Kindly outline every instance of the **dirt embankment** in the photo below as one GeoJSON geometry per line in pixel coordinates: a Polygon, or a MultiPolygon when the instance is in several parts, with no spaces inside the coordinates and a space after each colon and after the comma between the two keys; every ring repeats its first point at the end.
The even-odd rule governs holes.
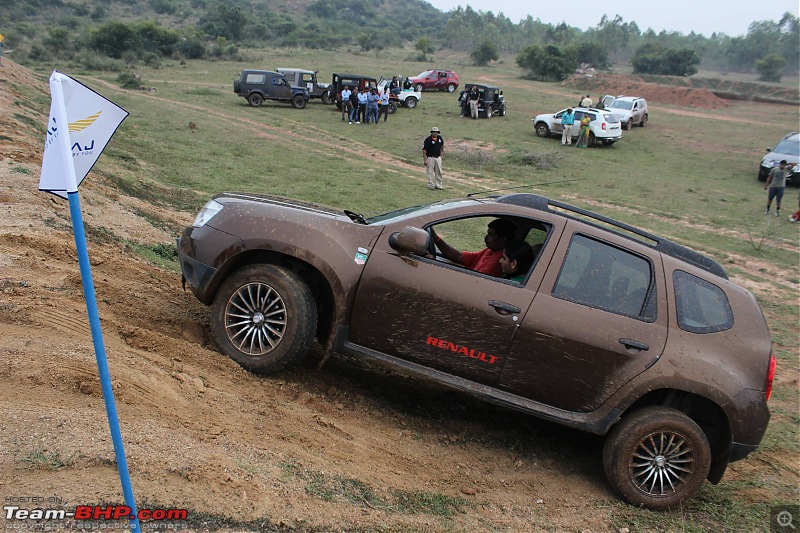
{"type": "Polygon", "coordinates": [[[725,100],[719,97],[709,90],[683,86],[671,86],[647,82],[636,76],[609,75],[609,74],[598,73],[590,77],[582,75],[574,75],[562,82],[562,86],[574,88],[584,94],[592,94],[595,100],[606,94],[637,96],[653,102],[708,109],[726,108],[729,104],[725,100]]]}

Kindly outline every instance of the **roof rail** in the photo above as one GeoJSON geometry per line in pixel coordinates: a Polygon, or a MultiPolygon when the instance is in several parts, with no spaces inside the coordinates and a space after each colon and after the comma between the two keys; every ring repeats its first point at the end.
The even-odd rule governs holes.
{"type": "Polygon", "coordinates": [[[573,213],[585,217],[591,220],[579,219],[584,222],[599,227],[598,223],[592,223],[592,219],[627,232],[613,231],[618,235],[630,239],[632,234],[640,237],[645,240],[636,240],[660,252],[684,261],[724,279],[729,279],[721,265],[713,259],[672,241],[627,224],[597,213],[535,194],[525,193],[515,193],[502,196],[496,199],[496,202],[552,212],[551,206],[567,212],[566,216],[571,218],[578,219],[576,216],[571,216],[567,213],[573,213]]]}

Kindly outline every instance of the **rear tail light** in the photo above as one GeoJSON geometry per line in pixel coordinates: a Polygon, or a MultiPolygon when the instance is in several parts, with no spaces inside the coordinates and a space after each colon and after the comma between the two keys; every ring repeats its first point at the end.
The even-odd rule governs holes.
{"type": "Polygon", "coordinates": [[[776,358],[774,354],[771,354],[769,363],[765,394],[766,400],[769,400],[771,396],[773,388],[773,382],[776,369],[776,358]]]}
{"type": "Polygon", "coordinates": [[[606,130],[607,123],[606,125],[606,123],[602,123],[601,128],[602,130],[606,130]]]}

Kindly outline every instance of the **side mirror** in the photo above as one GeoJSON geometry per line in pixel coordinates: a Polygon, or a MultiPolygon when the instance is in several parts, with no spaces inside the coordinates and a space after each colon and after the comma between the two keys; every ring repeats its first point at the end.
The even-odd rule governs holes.
{"type": "Polygon", "coordinates": [[[401,230],[390,235],[388,242],[391,248],[401,253],[405,254],[410,253],[416,255],[423,256],[427,253],[428,249],[429,234],[423,229],[407,226],[401,230]]]}

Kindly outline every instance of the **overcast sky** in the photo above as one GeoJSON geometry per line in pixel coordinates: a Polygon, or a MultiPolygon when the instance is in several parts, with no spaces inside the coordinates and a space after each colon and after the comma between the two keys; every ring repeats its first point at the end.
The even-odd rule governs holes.
{"type": "Polygon", "coordinates": [[[486,12],[491,11],[496,15],[502,13],[516,24],[529,16],[545,23],[556,24],[563,22],[584,30],[597,25],[605,13],[612,20],[618,13],[625,22],[635,22],[642,32],[651,27],[656,33],[663,31],[676,31],[687,34],[693,31],[708,37],[715,32],[735,36],[746,35],[749,24],[754,21],[769,20],[777,22],[786,11],[798,17],[798,0],[751,0],[745,1],[715,0],[676,0],[657,2],[644,2],[640,0],[616,0],[610,1],[566,0],[426,0],[433,6],[446,12],[459,6],[471,6],[473,10],[486,12]]]}

